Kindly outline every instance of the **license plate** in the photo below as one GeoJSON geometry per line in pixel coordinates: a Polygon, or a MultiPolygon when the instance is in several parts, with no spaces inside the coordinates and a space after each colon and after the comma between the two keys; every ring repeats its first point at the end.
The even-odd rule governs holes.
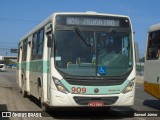
{"type": "Polygon", "coordinates": [[[92,101],[88,103],[88,106],[93,107],[100,107],[104,106],[104,102],[103,102],[92,101]]]}

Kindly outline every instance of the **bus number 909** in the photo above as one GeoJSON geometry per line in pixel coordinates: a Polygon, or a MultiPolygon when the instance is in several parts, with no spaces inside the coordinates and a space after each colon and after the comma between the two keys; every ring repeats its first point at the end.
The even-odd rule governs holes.
{"type": "Polygon", "coordinates": [[[82,87],[72,87],[71,89],[73,94],[74,93],[86,93],[86,88],[84,87],[80,88],[82,87]]]}

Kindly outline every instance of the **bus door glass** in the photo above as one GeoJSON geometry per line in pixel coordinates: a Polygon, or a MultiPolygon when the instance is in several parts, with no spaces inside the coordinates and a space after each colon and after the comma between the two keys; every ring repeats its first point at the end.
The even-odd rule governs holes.
{"type": "Polygon", "coordinates": [[[47,65],[47,87],[48,85],[47,90],[47,96],[49,100],[50,98],[50,94],[51,96],[50,92],[51,82],[51,49],[53,42],[53,37],[52,32],[49,32],[46,34],[47,38],[47,62],[48,60],[47,65]]]}

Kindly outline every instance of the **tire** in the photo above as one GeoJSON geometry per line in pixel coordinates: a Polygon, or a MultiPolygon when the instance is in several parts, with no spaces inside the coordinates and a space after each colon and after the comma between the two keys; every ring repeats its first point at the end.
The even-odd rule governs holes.
{"type": "Polygon", "coordinates": [[[44,103],[43,94],[43,90],[40,86],[39,89],[39,96],[40,106],[43,111],[48,111],[49,109],[49,107],[44,103]]]}
{"type": "Polygon", "coordinates": [[[27,92],[25,90],[25,83],[22,79],[22,94],[23,98],[26,98],[27,96],[27,92]]]}

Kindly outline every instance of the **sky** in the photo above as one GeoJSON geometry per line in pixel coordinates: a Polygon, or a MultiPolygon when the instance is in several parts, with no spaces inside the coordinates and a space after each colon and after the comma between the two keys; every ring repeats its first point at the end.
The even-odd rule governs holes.
{"type": "Polygon", "coordinates": [[[140,56],[143,57],[144,55],[146,44],[147,33],[148,29],[151,25],[156,24],[160,22],[160,15],[159,13],[160,9],[159,4],[160,6],[160,0],[0,0],[0,56],[4,55],[8,55],[13,56],[17,54],[10,53],[9,49],[13,48],[11,49],[17,48],[18,43],[20,38],[22,37],[31,30],[37,25],[51,14],[57,12],[80,12],[93,11],[101,13],[117,14],[126,15],[130,17],[135,34],[134,35],[134,40],[138,43],[140,56]]]}

